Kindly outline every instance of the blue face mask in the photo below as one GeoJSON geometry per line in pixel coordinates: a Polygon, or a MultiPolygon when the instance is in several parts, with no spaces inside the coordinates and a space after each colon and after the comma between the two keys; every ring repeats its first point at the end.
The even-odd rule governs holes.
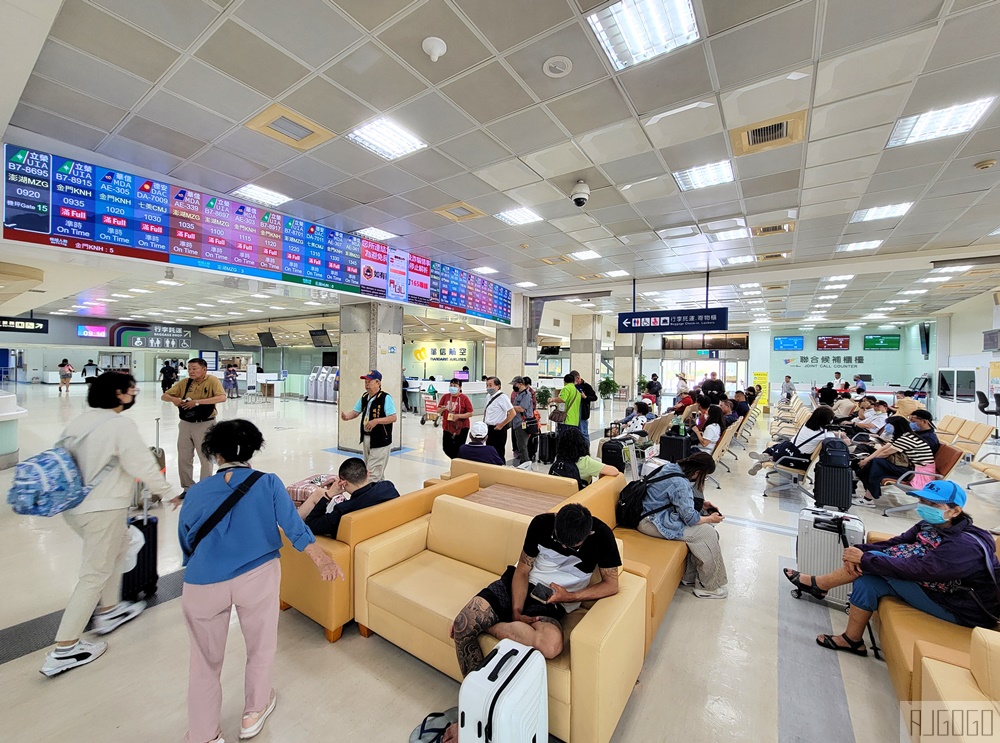
{"type": "Polygon", "coordinates": [[[894,426],[891,424],[886,424],[883,430],[883,435],[888,436],[892,435],[894,432],[894,426]]]}
{"type": "Polygon", "coordinates": [[[457,395],[459,392],[459,388],[454,386],[450,386],[452,387],[449,387],[449,393],[453,395],[457,395]]]}
{"type": "Polygon", "coordinates": [[[941,524],[949,521],[942,511],[935,507],[923,504],[919,504],[916,508],[917,515],[923,520],[931,524],[941,524]]]}
{"type": "Polygon", "coordinates": [[[911,431],[918,432],[920,429],[917,423],[913,422],[910,422],[909,426],[910,426],[911,431]]]}

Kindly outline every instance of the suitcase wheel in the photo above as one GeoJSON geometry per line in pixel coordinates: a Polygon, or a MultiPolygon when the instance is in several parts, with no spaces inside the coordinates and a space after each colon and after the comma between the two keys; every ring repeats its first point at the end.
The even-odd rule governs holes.
{"type": "Polygon", "coordinates": [[[441,419],[435,419],[434,422],[434,426],[435,428],[439,427],[439,420],[441,419]]]}
{"type": "Polygon", "coordinates": [[[423,425],[425,424],[427,419],[426,416],[422,416],[420,420],[420,424],[423,425]]]}

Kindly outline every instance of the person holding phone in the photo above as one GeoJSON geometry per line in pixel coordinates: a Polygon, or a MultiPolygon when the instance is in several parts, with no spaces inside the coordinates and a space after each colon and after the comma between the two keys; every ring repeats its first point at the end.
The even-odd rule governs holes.
{"type": "Polygon", "coordinates": [[[306,501],[298,507],[298,512],[312,532],[318,536],[327,536],[336,540],[340,522],[343,515],[399,497],[399,493],[392,482],[386,481],[369,482],[368,470],[363,459],[353,457],[344,461],[339,467],[338,478],[325,488],[316,488],[306,501]]]}

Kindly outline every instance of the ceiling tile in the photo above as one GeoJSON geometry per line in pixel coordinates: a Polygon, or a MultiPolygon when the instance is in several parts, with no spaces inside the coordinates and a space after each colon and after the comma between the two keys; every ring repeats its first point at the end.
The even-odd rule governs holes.
{"type": "Polygon", "coordinates": [[[537,183],[526,185],[505,192],[507,196],[513,199],[523,206],[530,207],[562,199],[566,196],[559,190],[547,182],[543,181],[537,183]]]}
{"type": "Polygon", "coordinates": [[[324,75],[379,110],[390,108],[425,90],[425,85],[394,59],[387,54],[374,42],[367,42],[324,71],[324,75]]]}
{"type": "Polygon", "coordinates": [[[510,157],[510,152],[487,135],[479,130],[475,130],[437,146],[439,149],[468,168],[474,169],[490,163],[510,157]]]}
{"type": "Polygon", "coordinates": [[[65,86],[35,75],[31,75],[21,95],[22,102],[83,123],[105,131],[111,131],[124,117],[127,111],[82,94],[65,86]]]}
{"type": "MultiPolygon", "coordinates": [[[[876,174],[871,177],[867,191],[872,193],[901,188],[918,183],[928,184],[934,177],[940,168],[940,164],[932,164],[909,168],[900,169],[876,174]]],[[[880,156],[873,156],[877,164],[880,156]]]]}
{"type": "Polygon", "coordinates": [[[892,125],[885,125],[809,143],[807,151],[807,167],[814,167],[842,160],[851,159],[877,153],[882,151],[892,129],[892,125]]]}
{"type": "Polygon", "coordinates": [[[368,204],[378,200],[387,198],[391,194],[377,187],[358,179],[352,179],[335,185],[330,188],[330,191],[339,195],[353,200],[362,204],[368,204]]]}
{"type": "Polygon", "coordinates": [[[1000,6],[993,4],[969,13],[951,17],[943,24],[933,49],[924,69],[928,72],[963,63],[985,56],[991,56],[997,53],[996,36],[996,29],[1000,27],[1000,6]]]}
{"type": "Polygon", "coordinates": [[[706,100],[652,116],[642,121],[646,133],[656,148],[667,147],[703,137],[723,131],[723,125],[719,108],[714,100],[706,100]]]}
{"type": "Polygon", "coordinates": [[[713,35],[742,24],[755,18],[790,4],[796,0],[741,0],[735,3],[730,0],[702,0],[708,34],[713,35]]]}
{"type": "Polygon", "coordinates": [[[743,195],[748,198],[797,188],[799,184],[800,171],[798,169],[752,179],[741,179],[741,186],[743,195]]]}
{"type": "Polygon", "coordinates": [[[841,182],[868,178],[874,171],[878,164],[880,155],[871,155],[806,169],[803,184],[803,188],[812,188],[841,182]]]}
{"type": "Polygon", "coordinates": [[[813,55],[813,43],[816,9],[816,3],[811,1],[797,4],[787,10],[742,27],[726,35],[709,40],[720,85],[725,88],[810,60],[813,55]]]}
{"type": "MultiPolygon", "coordinates": [[[[573,24],[549,34],[529,45],[507,56],[506,60],[542,102],[608,76],[607,70],[580,25],[573,24]],[[545,61],[554,56],[565,56],[572,60],[573,66],[568,74],[559,78],[548,77],[543,70],[545,61]]],[[[554,2],[550,5],[561,4],[554,2]]]]}
{"type": "Polygon", "coordinates": [[[413,5],[416,0],[337,0],[337,5],[367,29],[373,30],[408,6],[413,5]]]}
{"type": "Polygon", "coordinates": [[[431,0],[399,18],[388,28],[378,35],[379,40],[401,57],[432,83],[437,84],[488,59],[491,54],[474,34],[442,0],[431,0]],[[429,56],[422,51],[421,41],[428,36],[436,36],[446,40],[449,51],[436,62],[431,62],[429,56]]]}
{"type": "Polygon", "coordinates": [[[70,48],[50,39],[45,44],[35,65],[34,72],[66,85],[82,94],[89,95],[126,109],[131,108],[150,88],[149,83],[126,73],[113,66],[70,48]]]}
{"type": "Polygon", "coordinates": [[[272,98],[276,97],[308,74],[308,69],[230,19],[217,29],[195,52],[195,56],[240,81],[272,98]]]}
{"type": "Polygon", "coordinates": [[[632,203],[647,202],[652,199],[657,199],[677,194],[679,190],[672,176],[667,175],[650,179],[642,179],[629,184],[622,185],[620,190],[625,199],[632,203]]]}
{"type": "Polygon", "coordinates": [[[790,190],[756,197],[744,198],[747,213],[754,214],[781,210],[794,209],[799,206],[799,190],[790,190]]]}
{"type": "Polygon", "coordinates": [[[365,121],[374,117],[375,112],[365,105],[323,78],[314,78],[281,100],[282,104],[297,111],[338,135],[352,131],[365,121]]]}
{"type": "Polygon", "coordinates": [[[863,129],[895,121],[910,92],[910,85],[901,85],[814,108],[812,112],[812,120],[810,126],[810,140],[816,140],[863,129]]]}
{"type": "Polygon", "coordinates": [[[371,206],[397,218],[408,217],[418,212],[423,211],[423,208],[397,196],[392,196],[372,203],[371,206]]]}
{"type": "Polygon", "coordinates": [[[426,149],[401,159],[398,163],[399,167],[429,182],[433,182],[460,173],[463,169],[443,155],[432,149],[426,149]]]}
{"type": "Polygon", "coordinates": [[[592,164],[585,154],[572,142],[564,142],[564,143],[521,157],[524,163],[544,178],[548,178],[588,167],[592,164]]]}
{"type": "Polygon", "coordinates": [[[178,53],[160,42],[81,0],[66,0],[50,30],[52,36],[149,81],[156,81],[180,57],[178,53]],[[107,43],[112,38],[115,43],[107,43]]]}
{"type": "Polygon", "coordinates": [[[580,134],[630,117],[631,113],[613,80],[604,80],[594,85],[547,103],[548,108],[571,134],[580,134]]]}
{"type": "Polygon", "coordinates": [[[955,138],[950,137],[884,150],[876,172],[880,173],[907,168],[936,163],[940,163],[946,160],[953,154],[959,143],[955,138]]]}
{"type": "Polygon", "coordinates": [[[982,174],[984,175],[938,181],[927,193],[928,197],[936,197],[966,193],[981,193],[995,186],[998,180],[998,174],[982,174]]]}
{"type": "Polygon", "coordinates": [[[211,147],[197,157],[196,163],[202,166],[245,181],[249,181],[259,176],[266,170],[264,166],[254,163],[245,158],[215,147],[211,147]]]}
{"type": "Polygon", "coordinates": [[[106,132],[68,120],[64,118],[21,103],[16,107],[9,124],[23,129],[34,132],[71,144],[92,150],[105,138],[106,132]]]}
{"type": "Polygon", "coordinates": [[[625,70],[619,74],[619,79],[631,101],[640,115],[653,112],[692,98],[701,97],[712,91],[714,86],[710,77],[703,44],[695,44],[678,49],[649,62],[625,70]]]}
{"type": "Polygon", "coordinates": [[[210,170],[193,163],[184,163],[170,172],[170,175],[177,178],[203,188],[220,193],[228,193],[243,184],[244,180],[210,170]]]}
{"type": "Polygon", "coordinates": [[[188,99],[236,121],[242,121],[267,104],[269,100],[264,96],[195,59],[189,59],[164,83],[164,87],[188,99]]]}
{"type": "Polygon", "coordinates": [[[269,0],[244,0],[234,14],[265,36],[315,68],[341,53],[360,38],[363,34],[346,17],[321,0],[283,0],[276,2],[269,0]]]}
{"type": "Polygon", "coordinates": [[[573,17],[569,5],[562,2],[544,2],[540,3],[535,0],[505,0],[502,14],[498,13],[496,3],[491,0],[457,0],[457,4],[496,49],[502,52],[543,32],[573,17]]]}
{"type": "MultiPolygon", "coordinates": [[[[693,216],[699,221],[729,217],[741,214],[742,208],[738,201],[731,201],[729,202],[715,203],[699,208],[693,208],[690,210],[693,216]]],[[[652,218],[649,220],[659,229],[659,225],[654,223],[652,218]]],[[[771,198],[769,197],[759,197],[762,198],[771,198]]]]}
{"type": "Polygon", "coordinates": [[[336,168],[307,156],[301,156],[281,166],[281,172],[320,188],[325,188],[336,183],[349,179],[348,174],[336,168]]]}
{"type": "Polygon", "coordinates": [[[310,155],[334,166],[347,173],[358,174],[385,164],[384,159],[344,138],[337,138],[332,141],[321,146],[311,151],[310,155]]]}
{"type": "Polygon", "coordinates": [[[358,203],[352,200],[328,191],[320,191],[303,198],[302,201],[313,205],[323,209],[330,213],[342,213],[358,205],[358,203]]]}
{"type": "Polygon", "coordinates": [[[634,120],[629,120],[579,137],[575,140],[579,146],[596,165],[648,152],[652,149],[642,126],[634,120]]]}
{"type": "Polygon", "coordinates": [[[865,193],[858,205],[858,209],[870,208],[877,206],[910,202],[911,203],[916,201],[926,187],[926,183],[921,183],[916,185],[886,191],[872,192],[865,193]]]}
{"type": "Polygon", "coordinates": [[[437,92],[431,91],[391,113],[390,118],[429,144],[433,145],[467,131],[475,126],[471,120],[437,92]]]}
{"type": "Polygon", "coordinates": [[[491,185],[499,191],[504,191],[541,180],[540,176],[518,159],[515,158],[494,164],[482,169],[475,171],[475,175],[491,185]]]}
{"type": "Polygon", "coordinates": [[[1000,151],[1000,126],[987,129],[983,129],[977,132],[961,150],[960,155],[965,156],[970,156],[981,155],[992,152],[1000,151]]]}
{"type": "Polygon", "coordinates": [[[299,151],[293,149],[270,138],[251,130],[238,128],[222,139],[216,142],[216,146],[254,161],[270,167],[275,167],[299,155],[299,151]]]}
{"type": "Polygon", "coordinates": [[[722,202],[731,202],[739,197],[736,183],[728,183],[690,191],[685,193],[684,197],[687,203],[692,207],[703,207],[722,202]]]}
{"type": "Polygon", "coordinates": [[[853,199],[864,194],[867,183],[867,178],[854,181],[849,181],[811,188],[802,189],[801,201],[802,205],[813,205],[833,201],[853,199]]]}
{"type": "Polygon", "coordinates": [[[665,173],[664,168],[656,154],[652,152],[645,153],[602,164],[602,168],[614,183],[622,185],[647,178],[657,177],[665,173]]]}
{"type": "Polygon", "coordinates": [[[442,91],[472,116],[481,123],[486,123],[532,105],[533,99],[497,60],[444,86],[442,91]]]}
{"type": "Polygon", "coordinates": [[[933,109],[976,100],[982,97],[997,95],[996,79],[1000,78],[1000,55],[972,63],[930,74],[922,75],[917,81],[903,111],[903,115],[918,114],[933,109]]]}
{"type": "Polygon", "coordinates": [[[860,199],[855,198],[846,200],[809,205],[802,206],[799,211],[799,215],[800,219],[812,219],[834,215],[848,214],[852,212],[856,209],[860,199]]]}
{"type": "Polygon", "coordinates": [[[275,171],[260,177],[253,182],[268,189],[282,193],[295,199],[299,199],[306,195],[315,192],[316,188],[310,184],[304,182],[280,172],[275,171]]]}
{"type": "Polygon", "coordinates": [[[675,172],[684,169],[729,159],[728,139],[724,134],[720,133],[706,137],[670,147],[661,149],[660,151],[669,169],[675,172]]]}
{"type": "Polygon", "coordinates": [[[450,221],[430,211],[427,211],[409,216],[409,220],[423,229],[435,229],[446,225],[450,221]]]}
{"type": "Polygon", "coordinates": [[[120,160],[131,163],[158,173],[168,173],[181,163],[181,158],[172,155],[165,152],[122,137],[109,137],[98,147],[97,151],[120,160]]]}
{"type": "Polygon", "coordinates": [[[437,182],[437,187],[456,197],[457,199],[466,201],[470,198],[495,192],[491,186],[470,173],[461,173],[461,174],[444,179],[437,182]]]}
{"type": "Polygon", "coordinates": [[[839,0],[828,5],[824,26],[822,49],[824,55],[931,21],[937,18],[943,5],[943,0],[909,0],[902,4],[893,0],[839,0]],[[863,17],[863,24],[857,21],[863,17]]]}
{"type": "Polygon", "coordinates": [[[151,97],[137,112],[146,118],[197,138],[212,140],[234,126],[232,122],[200,107],[192,104],[166,91],[160,90],[151,97]]]}
{"type": "Polygon", "coordinates": [[[187,49],[204,30],[210,24],[218,17],[220,12],[200,0],[147,0],[137,3],[130,0],[95,0],[95,4],[99,5],[148,32],[181,49],[187,49]]]}
{"type": "Polygon", "coordinates": [[[402,193],[426,185],[423,181],[393,165],[386,165],[366,173],[362,178],[367,182],[373,184],[390,193],[402,193]]]}
{"type": "Polygon", "coordinates": [[[207,143],[168,128],[139,116],[132,116],[118,132],[123,137],[162,150],[183,159],[189,158],[207,143]]]}
{"type": "Polygon", "coordinates": [[[740,178],[753,178],[799,168],[801,164],[804,144],[790,145],[751,155],[743,156],[734,159],[734,164],[740,178]]]}
{"type": "Polygon", "coordinates": [[[543,107],[538,106],[499,121],[489,127],[490,132],[517,153],[529,152],[565,138],[565,134],[552,120],[543,107]]]}

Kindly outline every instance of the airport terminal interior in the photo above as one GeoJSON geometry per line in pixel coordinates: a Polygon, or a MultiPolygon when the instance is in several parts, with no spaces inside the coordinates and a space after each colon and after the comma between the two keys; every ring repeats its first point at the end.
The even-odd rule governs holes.
{"type": "MultiPolygon", "coordinates": [[[[426,569],[434,557],[461,565],[465,582],[503,571],[434,552],[495,553],[513,565],[528,518],[577,498],[611,519],[617,494],[659,450],[685,390],[717,376],[728,395],[758,389],[749,414],[721,438],[705,496],[726,517],[716,527],[728,577],[723,599],[701,599],[657,560],[673,543],[616,528],[622,551],[621,590],[565,620],[566,648],[548,666],[548,734],[567,743],[730,740],[785,743],[1000,740],[1000,690],[982,667],[1000,662],[1000,641],[901,605],[881,606],[871,626],[882,658],[819,648],[815,636],[845,632],[845,606],[796,597],[782,572],[802,559],[802,510],[815,507],[815,476],[750,471],[757,453],[803,424],[830,382],[895,406],[902,399],[928,410],[952,460],[941,477],[963,487],[976,526],[1000,529],[1000,318],[1000,0],[0,0],[4,198],[0,262],[0,491],[11,489],[16,464],[53,447],[66,426],[88,410],[88,378],[109,370],[133,375],[138,393],[127,412],[147,445],[163,447],[166,479],[179,495],[178,408],[160,398],[165,367],[183,382],[196,357],[227,385],[216,420],[249,419],[267,442],[251,464],[288,484],[331,475],[362,450],[359,420],[346,420],[376,369],[398,412],[384,476],[415,506],[396,524],[361,509],[327,546],[349,574],[343,584],[306,583],[286,543],[274,677],[277,702],[259,741],[404,741],[428,714],[458,706],[460,682],[446,628],[475,590],[426,569]],[[469,475],[446,453],[441,398],[458,378],[479,422],[487,420],[488,387],[530,377],[544,433],[570,371],[597,392],[585,429],[597,458],[611,430],[648,391],[661,429],[624,469],[567,497],[540,444],[519,470],[508,440],[505,467],[477,464],[469,475]],[[910,711],[924,703],[979,716],[983,731],[914,729],[910,711]],[[404,553],[422,527],[427,536],[415,557],[404,553]],[[448,542],[449,517],[465,524],[448,542]]],[[[189,636],[181,601],[185,567],[176,529],[184,509],[156,503],[158,584],[144,612],[108,636],[108,651],[94,662],[50,678],[39,674],[80,571],[81,541],[64,517],[26,516],[0,506],[0,692],[4,741],[183,741],[188,727],[189,636]]],[[[902,534],[919,520],[905,487],[887,487],[873,509],[852,503],[846,511],[867,533],[902,534]]],[[[224,667],[221,736],[240,737],[245,644],[233,612],[224,667]]]]}

